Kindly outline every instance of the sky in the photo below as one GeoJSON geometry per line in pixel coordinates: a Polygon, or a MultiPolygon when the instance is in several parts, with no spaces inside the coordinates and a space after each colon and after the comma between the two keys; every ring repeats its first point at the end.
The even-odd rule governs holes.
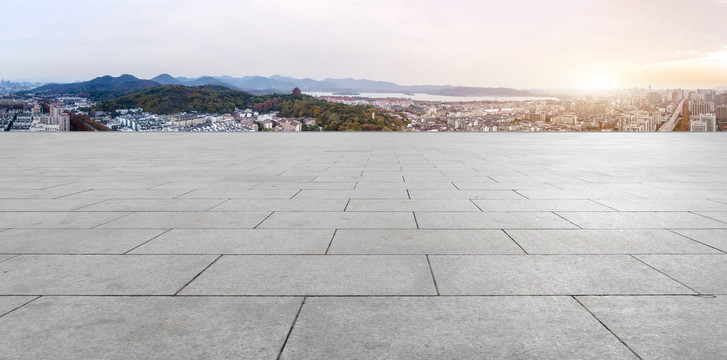
{"type": "Polygon", "coordinates": [[[537,89],[654,87],[659,88],[708,88],[727,85],[727,0],[448,0],[4,0],[0,0],[0,78],[8,80],[78,81],[108,74],[116,76],[127,73],[146,79],[165,72],[174,76],[233,75],[278,75],[315,78],[363,78],[396,82],[404,85],[427,84],[537,89]]]}

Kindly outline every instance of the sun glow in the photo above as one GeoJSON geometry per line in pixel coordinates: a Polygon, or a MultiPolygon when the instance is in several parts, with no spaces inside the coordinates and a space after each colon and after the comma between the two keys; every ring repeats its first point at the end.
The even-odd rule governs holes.
{"type": "Polygon", "coordinates": [[[587,90],[602,90],[611,89],[613,86],[613,79],[608,75],[600,73],[591,74],[587,77],[584,85],[587,90]]]}

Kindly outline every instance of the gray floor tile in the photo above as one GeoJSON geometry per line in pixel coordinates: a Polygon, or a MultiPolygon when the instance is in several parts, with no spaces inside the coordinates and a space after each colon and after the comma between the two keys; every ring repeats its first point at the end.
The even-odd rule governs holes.
{"type": "Polygon", "coordinates": [[[300,190],[287,190],[283,189],[279,190],[228,190],[223,189],[219,190],[195,190],[178,197],[184,199],[290,199],[300,190]]]}
{"type": "Polygon", "coordinates": [[[72,211],[98,202],[100,200],[90,199],[68,199],[62,198],[60,199],[0,199],[0,211],[9,212],[17,212],[32,211],[36,212],[55,211],[72,211]]]}
{"type": "Polygon", "coordinates": [[[433,271],[440,293],[444,295],[579,295],[638,294],[692,294],[692,291],[631,257],[623,255],[590,255],[586,256],[574,255],[439,255],[431,255],[430,259],[433,271]]]}
{"type": "Polygon", "coordinates": [[[342,229],[337,231],[330,248],[329,254],[523,254],[522,249],[503,232],[499,230],[348,230],[342,229]]]}
{"type": "Polygon", "coordinates": [[[514,190],[537,189],[558,190],[555,186],[546,183],[538,182],[521,182],[517,183],[511,182],[480,182],[456,181],[455,179],[454,184],[458,189],[463,190],[514,190]]]}
{"type": "Polygon", "coordinates": [[[25,254],[121,254],[161,234],[164,230],[144,229],[11,229],[0,233],[0,253],[25,254]]]}
{"type": "Polygon", "coordinates": [[[670,276],[687,286],[701,293],[710,294],[727,294],[727,255],[722,254],[718,255],[638,255],[637,257],[648,264],[670,276]]]}
{"type": "Polygon", "coordinates": [[[303,228],[316,229],[364,229],[369,228],[392,229],[416,229],[416,223],[412,213],[404,212],[275,212],[258,226],[258,228],[298,229],[303,228]]]}
{"type": "Polygon", "coordinates": [[[667,230],[638,229],[634,230],[507,230],[514,240],[530,254],[670,254],[693,253],[719,253],[718,251],[667,230]]]}
{"type": "Polygon", "coordinates": [[[355,187],[356,190],[381,190],[400,189],[423,190],[456,190],[455,186],[450,182],[416,182],[394,183],[382,183],[360,182],[355,187]]]}
{"type": "Polygon", "coordinates": [[[149,255],[22,255],[0,263],[0,272],[3,276],[3,280],[0,284],[0,295],[172,295],[181,288],[214,260],[216,256],[206,255],[199,256],[149,255]]]}
{"type": "Polygon", "coordinates": [[[573,299],[564,297],[497,297],[493,298],[471,297],[426,297],[422,298],[311,298],[305,303],[281,358],[286,359],[478,359],[486,358],[501,359],[635,359],[628,349],[573,299]]]}
{"type": "Polygon", "coordinates": [[[456,211],[481,212],[471,201],[466,199],[458,200],[394,200],[382,199],[378,200],[356,199],[352,199],[345,211],[456,211]]]}
{"type": "Polygon", "coordinates": [[[33,190],[11,189],[0,189],[0,199],[52,199],[62,197],[79,192],[76,190],[59,190],[55,189],[33,190]]]}
{"type": "Polygon", "coordinates": [[[324,254],[328,247],[333,236],[334,230],[274,229],[174,229],[162,235],[132,251],[133,254],[324,254]]]}
{"type": "Polygon", "coordinates": [[[32,296],[0,296],[0,317],[20,307],[36,298],[32,296]]]}
{"type": "Polygon", "coordinates": [[[301,298],[225,298],[177,297],[44,297],[0,319],[0,345],[5,359],[89,359],[93,358],[116,359],[144,359],[276,359],[301,303],[301,298]]]}
{"type": "Polygon", "coordinates": [[[328,199],[324,200],[314,199],[301,199],[295,198],[293,199],[231,199],[212,209],[209,211],[303,211],[344,211],[349,199],[328,199]]]}
{"type": "Polygon", "coordinates": [[[427,259],[423,256],[374,256],[303,255],[237,256],[224,256],[182,291],[182,295],[432,295],[436,294],[427,259]]]}
{"type": "Polygon", "coordinates": [[[602,229],[620,229],[675,228],[727,228],[727,224],[692,213],[686,212],[559,212],[557,213],[570,221],[583,228],[602,229]]]}
{"type": "Polygon", "coordinates": [[[88,212],[0,212],[0,227],[11,228],[92,228],[129,214],[124,212],[106,212],[102,213],[88,212]]]}
{"type": "Polygon", "coordinates": [[[271,212],[147,212],[137,212],[114,221],[104,224],[102,228],[210,228],[253,228],[268,216],[271,212]]]}
{"type": "Polygon", "coordinates": [[[423,229],[549,229],[556,228],[565,229],[576,228],[576,226],[554,214],[550,212],[504,212],[470,213],[442,212],[433,213],[429,212],[417,212],[416,215],[419,227],[423,229]]]}
{"type": "Polygon", "coordinates": [[[609,211],[614,210],[590,200],[531,200],[523,199],[521,200],[473,200],[481,210],[486,212],[521,211],[609,211]]]}
{"type": "Polygon", "coordinates": [[[264,182],[257,185],[252,189],[257,190],[304,190],[302,189],[311,190],[319,189],[326,190],[353,190],[356,185],[356,182],[264,182]]]}
{"type": "Polygon", "coordinates": [[[650,297],[578,297],[580,301],[612,331],[644,359],[727,359],[727,344],[724,340],[727,336],[727,298],[720,296],[715,298],[687,296],[650,297]]]}
{"type": "Polygon", "coordinates": [[[675,229],[674,232],[718,249],[724,252],[727,252],[727,229],[675,229]]]}
{"type": "Polygon", "coordinates": [[[698,214],[708,217],[708,218],[717,220],[725,224],[727,224],[727,211],[723,211],[721,212],[699,212],[698,214]]]}
{"type": "Polygon", "coordinates": [[[727,204],[724,204],[709,200],[666,200],[645,199],[641,200],[600,200],[599,202],[614,209],[621,211],[727,211],[727,204]]]}
{"type": "Polygon", "coordinates": [[[529,199],[551,199],[555,200],[576,199],[582,199],[586,200],[590,199],[594,200],[613,199],[642,199],[641,197],[636,195],[617,190],[595,190],[591,191],[583,190],[539,190],[541,189],[531,190],[528,189],[524,190],[518,190],[518,193],[529,199]]]}
{"type": "Polygon", "coordinates": [[[511,190],[409,190],[409,193],[412,199],[493,199],[516,200],[524,199],[522,196],[511,190]]]}
{"type": "Polygon", "coordinates": [[[297,199],[409,199],[406,190],[400,189],[396,189],[394,190],[303,190],[294,197],[297,199]]]}
{"type": "Polygon", "coordinates": [[[63,197],[69,199],[170,199],[181,195],[187,192],[187,190],[181,189],[174,189],[170,190],[166,189],[138,190],[134,189],[107,189],[103,190],[90,190],[63,197]]]}
{"type": "Polygon", "coordinates": [[[220,204],[226,200],[219,199],[112,199],[81,208],[79,211],[126,211],[130,212],[169,211],[205,211],[220,204]]]}
{"type": "Polygon", "coordinates": [[[199,190],[248,190],[261,183],[257,182],[231,182],[197,181],[193,182],[171,181],[153,187],[150,189],[159,189],[174,190],[179,189],[188,191],[199,190]]]}

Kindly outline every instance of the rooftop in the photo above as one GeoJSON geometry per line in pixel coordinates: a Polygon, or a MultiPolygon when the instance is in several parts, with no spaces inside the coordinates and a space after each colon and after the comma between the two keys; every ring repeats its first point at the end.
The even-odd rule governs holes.
{"type": "Polygon", "coordinates": [[[0,337],[0,359],[152,358],[165,359],[239,359],[504,358],[641,359],[727,358],[727,138],[722,134],[543,134],[501,133],[413,134],[409,133],[107,134],[75,133],[67,134],[0,134],[0,337]]]}

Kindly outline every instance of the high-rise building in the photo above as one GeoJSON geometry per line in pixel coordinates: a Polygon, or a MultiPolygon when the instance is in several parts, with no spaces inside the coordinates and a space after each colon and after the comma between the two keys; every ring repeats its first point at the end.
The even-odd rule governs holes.
{"type": "Polygon", "coordinates": [[[690,123],[690,131],[695,132],[712,132],[717,131],[716,119],[715,114],[700,114],[698,115],[692,115],[690,123]]]}
{"type": "Polygon", "coordinates": [[[713,102],[704,102],[700,100],[691,100],[689,106],[689,110],[692,115],[705,114],[714,113],[715,109],[713,102]]]}

